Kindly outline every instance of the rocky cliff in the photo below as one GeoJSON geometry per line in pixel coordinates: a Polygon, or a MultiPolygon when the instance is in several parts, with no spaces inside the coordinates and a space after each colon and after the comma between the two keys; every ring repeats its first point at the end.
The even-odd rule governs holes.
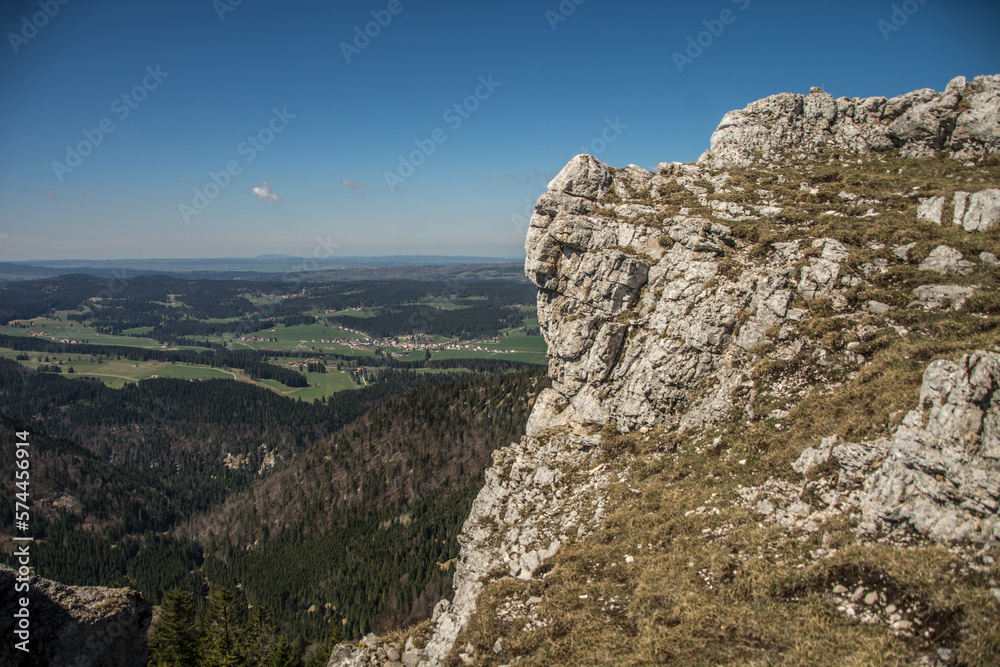
{"type": "MultiPolygon", "coordinates": [[[[363,649],[340,648],[329,664],[571,662],[609,663],[683,659],[685,649],[713,663],[773,660],[806,650],[776,632],[766,614],[786,614],[804,599],[830,610],[831,628],[810,644],[825,658],[847,649],[829,637],[857,633],[859,646],[841,659],[866,661],[866,651],[943,663],[1000,655],[1000,638],[971,621],[1000,613],[994,550],[1000,540],[1000,409],[992,400],[1000,375],[1000,277],[997,270],[1000,233],[1000,76],[954,79],[942,93],[924,89],[895,98],[835,99],[821,91],[776,95],[726,115],[698,164],[662,163],[654,174],[634,165],[617,170],[585,154],[572,159],[537,202],[526,241],[526,275],[537,284],[539,323],[548,343],[551,387],[538,398],[523,440],[497,452],[463,530],[453,600],[439,603],[430,628],[399,645],[368,638],[363,649]],[[934,585],[911,574],[935,549],[951,549],[957,574],[944,582],[950,596],[975,598],[966,606],[932,596],[934,585]],[[723,620],[746,601],[738,622],[723,620]],[[704,622],[721,627],[702,637],[704,622]]],[[[809,621],[803,637],[822,623],[809,621]]]]}
{"type": "Polygon", "coordinates": [[[0,629],[5,640],[0,650],[0,665],[56,665],[71,667],[139,667],[145,664],[147,652],[146,635],[152,616],[152,606],[137,592],[125,589],[110,589],[98,587],[71,587],[37,577],[30,576],[28,593],[17,591],[16,571],[0,568],[0,629]],[[18,628],[14,613],[21,609],[18,600],[26,595],[28,599],[28,629],[30,634],[26,652],[15,649],[14,629],[18,628]]]}

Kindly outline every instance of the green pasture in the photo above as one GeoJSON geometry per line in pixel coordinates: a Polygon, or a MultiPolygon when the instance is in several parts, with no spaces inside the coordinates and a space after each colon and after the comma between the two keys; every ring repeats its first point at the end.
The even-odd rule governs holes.
{"type": "Polygon", "coordinates": [[[514,334],[502,337],[498,343],[483,343],[482,346],[490,349],[501,350],[510,350],[519,352],[546,353],[547,347],[543,336],[531,336],[514,334]]]}
{"type": "Polygon", "coordinates": [[[328,317],[335,316],[344,316],[353,317],[361,319],[371,318],[375,315],[369,311],[361,310],[345,310],[341,311],[337,311],[332,313],[324,313],[324,315],[328,317]]]}
{"type": "Polygon", "coordinates": [[[481,358],[502,359],[537,364],[541,364],[546,363],[546,358],[544,353],[525,352],[507,352],[495,350],[442,350],[433,353],[432,359],[462,359],[481,358]]]}
{"type": "Polygon", "coordinates": [[[293,398],[310,401],[332,395],[340,391],[357,388],[357,386],[353,381],[348,373],[334,370],[330,371],[328,367],[328,373],[305,373],[309,383],[309,387],[291,388],[273,380],[261,380],[256,383],[264,386],[279,394],[293,398]]]}
{"type": "Polygon", "coordinates": [[[148,338],[139,338],[121,335],[109,335],[99,333],[91,327],[82,324],[78,322],[66,320],[65,313],[71,311],[65,311],[57,314],[57,319],[42,317],[35,318],[31,320],[19,320],[15,322],[31,325],[24,328],[11,326],[0,326],[0,333],[15,336],[29,336],[33,334],[45,334],[34,337],[51,342],[60,342],[64,340],[81,342],[85,340],[90,344],[101,345],[116,345],[149,348],[159,348],[163,345],[155,340],[148,338]]]}
{"type": "MultiPolygon", "coordinates": [[[[232,379],[262,386],[282,395],[307,400],[329,396],[339,391],[356,388],[347,372],[337,371],[335,365],[325,373],[305,373],[310,386],[301,388],[291,388],[273,380],[253,380],[241,369],[225,370],[209,366],[155,361],[139,361],[105,359],[100,363],[90,360],[90,355],[29,353],[29,360],[19,362],[35,370],[41,365],[61,365],[63,376],[69,378],[93,377],[114,388],[120,388],[127,383],[158,377],[193,380],[206,379],[232,379]],[[71,367],[75,371],[71,375],[68,371],[71,367]]],[[[0,356],[13,359],[21,352],[0,347],[0,356]]]]}

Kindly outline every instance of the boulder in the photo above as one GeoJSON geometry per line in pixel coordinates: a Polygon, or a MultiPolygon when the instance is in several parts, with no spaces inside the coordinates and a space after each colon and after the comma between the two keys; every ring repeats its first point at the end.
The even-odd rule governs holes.
{"type": "Polygon", "coordinates": [[[111,665],[125,667],[140,667],[145,664],[147,655],[147,632],[152,616],[152,605],[136,590],[81,586],[73,587],[37,577],[30,577],[28,593],[14,590],[17,583],[15,571],[0,567],[0,631],[5,639],[0,646],[0,665],[33,664],[72,667],[103,667],[111,665]],[[14,648],[14,615],[18,599],[26,595],[29,601],[30,625],[29,653],[32,663],[20,662],[24,654],[14,648]]]}
{"type": "Polygon", "coordinates": [[[930,198],[921,198],[917,213],[918,220],[929,222],[940,225],[943,212],[945,197],[932,197],[930,198]]]}
{"type": "Polygon", "coordinates": [[[966,540],[997,543],[1000,539],[1000,520],[997,513],[1000,506],[1000,402],[993,400],[1000,381],[1000,355],[988,351],[962,356],[958,363],[944,360],[932,362],[924,373],[918,406],[907,414],[892,439],[883,466],[868,480],[862,505],[864,530],[872,532],[906,526],[934,539],[947,542],[966,540]]]}
{"type": "Polygon", "coordinates": [[[967,231],[985,231],[1000,221],[1000,189],[986,189],[971,195],[968,202],[968,206],[963,219],[963,228],[967,231]]]}
{"type": "Polygon", "coordinates": [[[970,261],[963,259],[962,253],[955,249],[945,245],[938,245],[918,267],[922,271],[935,271],[942,274],[966,274],[971,272],[975,265],[970,261]]]}
{"type": "Polygon", "coordinates": [[[889,99],[883,97],[834,99],[819,88],[813,88],[808,95],[781,93],[753,102],[745,108],[727,113],[711,137],[710,147],[698,162],[717,168],[744,166],[787,153],[808,157],[818,152],[867,154],[897,148],[905,157],[923,157],[942,150],[961,159],[1000,151],[1000,75],[977,76],[972,82],[953,79],[943,93],[925,88],[889,99]]]}

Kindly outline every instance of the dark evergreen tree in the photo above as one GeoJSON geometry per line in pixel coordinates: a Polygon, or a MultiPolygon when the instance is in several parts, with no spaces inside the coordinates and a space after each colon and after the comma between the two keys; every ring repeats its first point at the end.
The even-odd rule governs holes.
{"type": "Polygon", "coordinates": [[[227,588],[221,588],[210,595],[208,610],[203,627],[202,648],[202,666],[207,667],[235,667],[242,664],[238,642],[241,624],[239,618],[240,614],[232,593],[227,588]]]}
{"type": "Polygon", "coordinates": [[[192,593],[185,590],[173,589],[164,594],[159,619],[149,640],[149,653],[148,666],[153,667],[187,667],[198,664],[199,635],[196,624],[196,609],[192,593]]]}
{"type": "Polygon", "coordinates": [[[238,652],[243,656],[240,664],[255,667],[271,667],[276,661],[280,645],[288,649],[287,642],[280,636],[267,610],[263,607],[257,605],[241,630],[238,640],[238,652]]]}
{"type": "Polygon", "coordinates": [[[314,650],[305,665],[305,667],[325,667],[328,663],[334,647],[340,640],[339,635],[335,633],[321,646],[314,650]]]}

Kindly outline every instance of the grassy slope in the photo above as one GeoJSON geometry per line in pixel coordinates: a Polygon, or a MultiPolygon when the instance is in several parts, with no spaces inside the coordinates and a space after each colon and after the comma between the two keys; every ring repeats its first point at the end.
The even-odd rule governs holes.
{"type": "Polygon", "coordinates": [[[161,343],[152,339],[98,333],[95,329],[77,322],[65,319],[67,314],[72,311],[58,311],[56,319],[45,317],[39,317],[22,322],[31,323],[30,327],[24,328],[5,326],[0,326],[0,333],[15,336],[27,336],[44,332],[43,339],[59,341],[64,340],[86,341],[96,345],[118,345],[158,349],[162,347],[161,343]]]}

